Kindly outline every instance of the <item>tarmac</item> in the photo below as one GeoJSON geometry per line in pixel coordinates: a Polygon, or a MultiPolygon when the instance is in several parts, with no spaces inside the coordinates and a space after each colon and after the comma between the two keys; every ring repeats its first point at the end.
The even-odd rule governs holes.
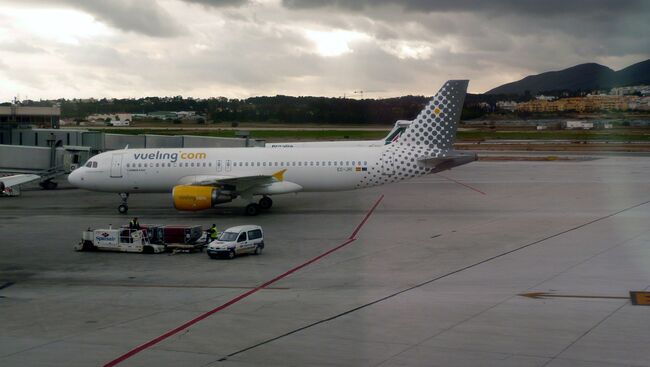
{"type": "Polygon", "coordinates": [[[118,215],[119,195],[78,190],[65,185],[57,191],[23,190],[21,197],[0,199],[0,366],[471,366],[650,366],[650,307],[630,303],[629,292],[648,290],[650,281],[650,159],[618,156],[587,160],[536,162],[477,162],[435,175],[366,190],[348,192],[276,196],[271,211],[255,217],[243,217],[241,202],[198,213],[176,213],[167,194],[132,195],[129,216],[118,215]],[[204,253],[155,255],[72,251],[84,229],[125,224],[134,215],[143,223],[216,225],[221,229],[240,224],[259,224],[264,228],[266,247],[262,256],[242,256],[232,260],[212,260],[204,253]],[[542,299],[520,295],[540,292],[548,293],[542,299]]]}

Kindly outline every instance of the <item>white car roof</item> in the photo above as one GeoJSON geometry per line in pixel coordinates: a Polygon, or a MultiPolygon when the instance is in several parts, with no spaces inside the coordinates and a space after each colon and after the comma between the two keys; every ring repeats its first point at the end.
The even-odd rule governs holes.
{"type": "Polygon", "coordinates": [[[248,231],[258,229],[262,229],[260,226],[256,225],[243,225],[239,226],[231,227],[225,230],[224,232],[236,232],[238,233],[244,231],[248,231]]]}

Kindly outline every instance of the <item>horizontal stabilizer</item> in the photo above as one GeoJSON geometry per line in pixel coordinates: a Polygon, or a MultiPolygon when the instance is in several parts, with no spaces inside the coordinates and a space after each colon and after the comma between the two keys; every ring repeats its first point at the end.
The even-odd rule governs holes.
{"type": "Polygon", "coordinates": [[[458,166],[472,162],[477,160],[477,156],[476,153],[467,153],[451,152],[451,154],[446,154],[446,156],[423,156],[418,158],[418,161],[424,163],[428,166],[435,169],[431,172],[433,173],[440,172],[458,166]]]}

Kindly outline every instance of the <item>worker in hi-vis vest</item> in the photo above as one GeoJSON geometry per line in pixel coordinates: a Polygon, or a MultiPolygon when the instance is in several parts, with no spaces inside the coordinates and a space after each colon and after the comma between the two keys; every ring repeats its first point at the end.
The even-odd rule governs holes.
{"type": "Polygon", "coordinates": [[[211,242],[217,239],[218,235],[218,231],[216,225],[217,224],[212,224],[211,228],[208,231],[208,242],[211,242]]]}
{"type": "Polygon", "coordinates": [[[139,230],[140,228],[139,222],[137,217],[134,217],[129,224],[129,228],[132,230],[139,230]]]}

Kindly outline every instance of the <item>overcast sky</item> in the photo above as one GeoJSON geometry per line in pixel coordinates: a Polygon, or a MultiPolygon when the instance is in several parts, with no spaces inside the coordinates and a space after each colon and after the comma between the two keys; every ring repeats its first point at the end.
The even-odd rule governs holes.
{"type": "Polygon", "coordinates": [[[17,95],[22,99],[167,96],[178,95],[197,97],[225,96],[235,98],[263,95],[361,96],[352,92],[364,90],[364,96],[374,98],[412,94],[432,95],[445,80],[452,78],[470,79],[470,92],[482,92],[530,74],[559,69],[586,62],[597,62],[617,70],[650,57],[650,1],[640,0],[505,0],[501,1],[445,0],[305,0],[0,0],[0,101],[7,101],[17,95]]]}

